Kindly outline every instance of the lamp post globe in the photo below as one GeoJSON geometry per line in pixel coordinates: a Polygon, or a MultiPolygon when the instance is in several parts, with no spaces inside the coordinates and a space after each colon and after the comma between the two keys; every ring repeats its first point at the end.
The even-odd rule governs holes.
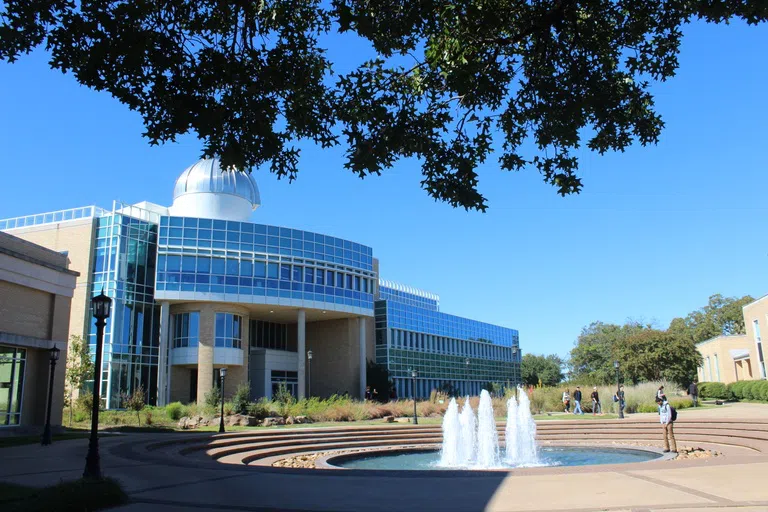
{"type": "Polygon", "coordinates": [[[219,433],[225,433],[224,422],[224,390],[225,378],[227,371],[227,367],[220,368],[220,389],[221,387],[220,395],[221,409],[220,414],[220,418],[219,433]]]}
{"type": "Polygon", "coordinates": [[[98,442],[98,422],[101,392],[101,385],[102,361],[104,328],[111,312],[112,299],[107,296],[102,288],[101,294],[91,299],[91,312],[97,328],[95,362],[94,360],[93,401],[91,419],[91,429],[84,473],[82,477],[90,479],[101,479],[100,460],[98,442]]]}
{"type": "Polygon", "coordinates": [[[52,442],[51,423],[50,425],[51,416],[53,393],[53,388],[55,369],[56,363],[60,356],[60,350],[55,346],[49,350],[50,369],[49,376],[49,385],[47,407],[46,420],[41,443],[43,445],[50,445],[52,442]]]}

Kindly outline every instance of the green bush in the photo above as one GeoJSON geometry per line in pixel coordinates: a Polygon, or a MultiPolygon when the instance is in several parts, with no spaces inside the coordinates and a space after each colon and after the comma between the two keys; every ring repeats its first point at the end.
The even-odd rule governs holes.
{"type": "Polygon", "coordinates": [[[247,407],[247,414],[256,417],[259,421],[271,415],[270,402],[267,398],[263,398],[257,402],[249,404],[247,407]]]}
{"type": "Polygon", "coordinates": [[[216,411],[220,403],[220,392],[219,387],[215,385],[204,395],[204,404],[209,410],[216,411]]]}
{"type": "Polygon", "coordinates": [[[182,417],[187,415],[186,411],[186,407],[180,402],[174,402],[169,404],[165,408],[166,414],[168,418],[174,421],[178,421],[182,417]]]}
{"type": "Polygon", "coordinates": [[[700,397],[705,398],[727,400],[732,398],[732,394],[728,387],[724,384],[719,382],[707,382],[698,384],[700,397]]]}
{"type": "Polygon", "coordinates": [[[250,401],[250,386],[247,382],[239,385],[232,399],[233,408],[236,413],[241,414],[245,414],[248,412],[248,408],[250,401]]]}
{"type": "Polygon", "coordinates": [[[81,392],[75,402],[76,410],[86,414],[89,418],[93,409],[93,393],[81,392]]]}
{"type": "Polygon", "coordinates": [[[741,400],[745,398],[744,393],[743,395],[744,386],[748,381],[740,381],[730,384],[729,387],[730,391],[736,399],[741,400]]]}
{"type": "Polygon", "coordinates": [[[759,400],[766,401],[768,401],[768,381],[760,381],[760,396],[759,400]]]}

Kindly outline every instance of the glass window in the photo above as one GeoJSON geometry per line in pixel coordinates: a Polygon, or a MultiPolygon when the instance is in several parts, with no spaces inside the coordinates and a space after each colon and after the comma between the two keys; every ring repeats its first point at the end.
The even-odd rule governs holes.
{"type": "Polygon", "coordinates": [[[249,277],[253,275],[253,260],[240,260],[240,276],[244,276],[249,277]]]}
{"type": "Polygon", "coordinates": [[[325,271],[322,269],[318,269],[316,274],[317,282],[318,285],[324,285],[325,283],[325,278],[324,280],[325,275],[325,271]]]}
{"type": "Polygon", "coordinates": [[[242,344],[242,331],[241,327],[242,321],[242,317],[228,313],[216,313],[215,324],[215,347],[241,348],[242,344]]]}
{"type": "Polygon", "coordinates": [[[225,260],[222,258],[212,258],[211,273],[221,275],[225,274],[225,260]]]}
{"type": "Polygon", "coordinates": [[[227,258],[226,263],[226,275],[238,275],[239,271],[239,263],[237,259],[227,258]]]}
{"type": "Polygon", "coordinates": [[[197,272],[200,273],[206,274],[210,273],[211,269],[211,258],[206,256],[199,256],[197,259],[197,272]]]}
{"type": "Polygon", "coordinates": [[[15,425],[19,425],[22,411],[21,403],[24,381],[26,350],[13,347],[6,347],[0,346],[0,426],[15,425]]]}
{"type": "Polygon", "coordinates": [[[336,287],[341,288],[345,287],[344,286],[344,274],[343,274],[339,272],[336,275],[336,287]]]}
{"type": "Polygon", "coordinates": [[[291,278],[291,266],[287,264],[281,264],[280,267],[280,279],[283,280],[290,280],[291,278]]]}
{"type": "Polygon", "coordinates": [[[305,267],[305,277],[304,281],[308,283],[313,283],[315,282],[314,275],[314,268],[309,267],[305,267]]]}
{"type": "Polygon", "coordinates": [[[254,277],[259,277],[263,278],[266,277],[266,266],[264,261],[256,260],[253,265],[253,273],[254,277]]]}
{"type": "Polygon", "coordinates": [[[172,348],[190,347],[194,347],[198,346],[199,338],[199,312],[187,312],[173,315],[173,331],[172,348]]]}
{"type": "Polygon", "coordinates": [[[279,276],[279,271],[278,264],[276,263],[268,263],[268,275],[267,277],[271,279],[277,279],[279,276]]]}
{"type": "Polygon", "coordinates": [[[167,270],[170,272],[179,272],[181,269],[181,257],[174,255],[168,255],[167,258],[167,270]]]}
{"type": "Polygon", "coordinates": [[[327,282],[328,286],[334,286],[335,278],[335,272],[328,269],[327,274],[327,282]]]}
{"type": "Polygon", "coordinates": [[[303,280],[303,267],[299,265],[294,265],[293,268],[292,280],[295,282],[302,282],[303,280]]]}

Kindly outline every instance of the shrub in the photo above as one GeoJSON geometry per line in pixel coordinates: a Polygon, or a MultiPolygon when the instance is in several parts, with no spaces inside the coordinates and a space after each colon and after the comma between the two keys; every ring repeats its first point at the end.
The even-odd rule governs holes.
{"type": "Polygon", "coordinates": [[[760,381],[760,397],[759,399],[763,401],[768,401],[768,381],[760,381]]]}
{"type": "Polygon", "coordinates": [[[146,410],[145,413],[145,424],[149,426],[150,424],[151,426],[153,422],[152,419],[152,410],[146,410]]]}
{"type": "Polygon", "coordinates": [[[702,383],[698,386],[700,397],[724,400],[728,400],[732,397],[732,393],[725,384],[718,382],[710,382],[706,383],[702,383]]]}
{"type": "Polygon", "coordinates": [[[81,422],[85,421],[88,417],[85,412],[81,411],[75,411],[73,415],[73,418],[75,422],[81,422]]]}
{"type": "Polygon", "coordinates": [[[93,408],[93,394],[91,393],[81,392],[76,401],[76,410],[81,412],[85,414],[90,418],[93,408]]]}
{"type": "Polygon", "coordinates": [[[125,408],[136,412],[139,426],[141,425],[140,412],[145,408],[145,397],[143,388],[140,384],[131,395],[124,394],[122,397],[123,404],[125,408]]]}
{"type": "Polygon", "coordinates": [[[247,408],[247,414],[256,417],[259,421],[271,415],[270,402],[266,398],[262,398],[260,401],[253,403],[249,404],[247,408]]]}
{"type": "Polygon", "coordinates": [[[247,382],[239,385],[235,393],[232,398],[232,402],[235,413],[242,414],[246,414],[250,400],[250,386],[247,382]]]}
{"type": "Polygon", "coordinates": [[[207,409],[214,411],[217,409],[220,403],[220,391],[217,385],[215,385],[204,395],[204,404],[207,409]]]}
{"type": "Polygon", "coordinates": [[[174,421],[178,421],[182,417],[187,415],[186,407],[180,402],[175,402],[168,404],[165,408],[166,414],[168,418],[174,421]]]}

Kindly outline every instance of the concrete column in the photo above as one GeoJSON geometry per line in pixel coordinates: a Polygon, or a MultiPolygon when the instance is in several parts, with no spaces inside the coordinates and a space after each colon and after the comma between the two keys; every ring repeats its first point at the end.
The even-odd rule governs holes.
{"type": "Polygon", "coordinates": [[[213,367],[215,323],[215,312],[213,306],[201,307],[200,314],[200,335],[198,349],[198,365],[197,400],[199,404],[204,402],[205,395],[214,387],[213,376],[213,367]]]}
{"type": "Polygon", "coordinates": [[[305,398],[306,394],[306,317],[305,310],[301,309],[298,312],[297,339],[298,363],[298,398],[301,399],[305,398]]]}
{"type": "Polygon", "coordinates": [[[365,317],[358,317],[359,331],[359,376],[360,381],[359,390],[359,396],[361,399],[365,396],[367,363],[366,346],[366,338],[365,317]]]}
{"type": "Polygon", "coordinates": [[[161,302],[160,321],[158,371],[158,387],[157,406],[163,406],[167,405],[169,399],[170,385],[170,366],[169,361],[170,339],[170,306],[168,301],[161,302]]]}

